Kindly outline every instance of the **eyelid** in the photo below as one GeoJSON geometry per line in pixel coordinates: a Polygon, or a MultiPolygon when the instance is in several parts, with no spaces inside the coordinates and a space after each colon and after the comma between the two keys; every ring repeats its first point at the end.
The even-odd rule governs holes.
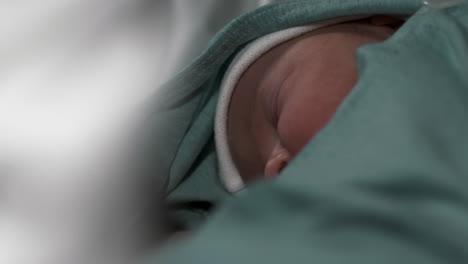
{"type": "Polygon", "coordinates": [[[275,86],[273,91],[272,92],[270,102],[270,110],[271,120],[272,124],[276,130],[278,129],[278,125],[280,116],[280,95],[282,90],[287,88],[283,86],[285,86],[289,78],[294,70],[294,67],[291,67],[281,80],[278,85],[275,86]]]}
{"type": "Polygon", "coordinates": [[[278,105],[279,90],[281,89],[280,85],[275,85],[274,87],[270,87],[268,93],[266,93],[264,98],[263,105],[264,112],[267,120],[270,124],[275,130],[277,129],[279,116],[278,105]]]}

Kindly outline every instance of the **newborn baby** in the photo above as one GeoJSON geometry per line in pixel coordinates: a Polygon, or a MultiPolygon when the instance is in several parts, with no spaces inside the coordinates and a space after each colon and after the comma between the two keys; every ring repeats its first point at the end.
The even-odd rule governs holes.
{"type": "Polygon", "coordinates": [[[271,178],[277,175],[288,163],[331,118],[342,101],[350,91],[357,81],[355,54],[360,46],[384,41],[393,34],[396,28],[401,24],[400,20],[384,16],[374,16],[369,18],[322,27],[318,29],[304,27],[304,31],[308,31],[297,37],[292,33],[293,38],[277,45],[260,55],[238,78],[229,76],[236,75],[236,65],[246,68],[245,57],[253,57],[245,54],[254,49],[267,43],[276,42],[275,37],[271,40],[265,40],[252,44],[234,61],[222,87],[223,90],[218,108],[218,122],[227,126],[217,131],[221,173],[228,187],[233,191],[240,189],[244,183],[248,183],[261,178],[271,178]],[[226,114],[227,120],[222,119],[226,114]]]}
{"type": "Polygon", "coordinates": [[[466,3],[440,10],[424,7],[422,1],[392,0],[329,1],[325,0],[297,1],[291,0],[268,6],[236,19],[215,37],[205,52],[166,87],[168,97],[160,99],[164,112],[157,116],[169,125],[162,145],[167,161],[168,188],[172,202],[191,201],[185,208],[187,223],[200,222],[212,204],[218,208],[197,231],[196,236],[161,257],[161,263],[285,263],[293,261],[299,263],[468,263],[466,248],[468,195],[467,190],[468,125],[466,119],[468,112],[468,48],[468,20],[466,3]],[[405,18],[405,26],[395,31],[400,23],[376,23],[375,13],[405,18]],[[230,194],[219,196],[217,177],[221,177],[230,194]],[[254,181],[262,182],[232,195],[254,181]],[[214,127],[216,147],[212,139],[214,127]]]}

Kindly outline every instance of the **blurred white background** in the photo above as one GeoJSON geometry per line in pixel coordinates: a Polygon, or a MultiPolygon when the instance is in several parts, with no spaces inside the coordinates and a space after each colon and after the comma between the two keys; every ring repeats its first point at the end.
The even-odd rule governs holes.
{"type": "Polygon", "coordinates": [[[233,18],[240,14],[272,1],[250,0],[223,1],[209,0],[130,0],[66,0],[18,1],[0,0],[0,263],[17,264],[106,263],[131,262],[133,255],[131,244],[138,242],[139,227],[129,227],[132,217],[143,209],[136,197],[138,192],[132,173],[128,172],[132,162],[129,153],[132,129],[137,121],[140,103],[164,81],[200,53],[212,35],[233,18]]]}

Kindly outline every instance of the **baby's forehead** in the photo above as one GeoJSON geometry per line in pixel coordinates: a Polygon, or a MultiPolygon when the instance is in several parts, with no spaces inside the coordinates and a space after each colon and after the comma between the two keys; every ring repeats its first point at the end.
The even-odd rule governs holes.
{"type": "MultiPolygon", "coordinates": [[[[356,43],[377,42],[388,38],[394,31],[388,27],[377,26],[370,23],[359,22],[354,22],[344,23],[316,30],[285,42],[269,50],[262,55],[245,71],[240,80],[246,79],[250,82],[258,84],[259,92],[263,94],[262,88],[267,89],[273,88],[275,84],[282,81],[286,75],[296,70],[305,70],[310,71],[316,68],[320,68],[324,61],[339,61],[341,53],[336,53],[337,50],[348,50],[348,46],[355,46],[356,43]],[[331,50],[335,51],[334,53],[328,52],[331,50]]],[[[236,85],[236,89],[245,86],[245,82],[240,82],[236,85]]]]}

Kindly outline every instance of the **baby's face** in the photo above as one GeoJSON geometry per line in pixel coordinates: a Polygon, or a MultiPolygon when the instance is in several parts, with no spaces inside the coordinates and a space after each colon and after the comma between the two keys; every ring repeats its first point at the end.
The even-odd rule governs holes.
{"type": "Polygon", "coordinates": [[[329,121],[342,101],[350,91],[357,81],[357,74],[355,56],[357,48],[365,44],[381,42],[393,34],[394,30],[389,27],[372,25],[364,22],[354,22],[323,28],[286,42],[270,50],[253,63],[240,79],[234,92],[229,110],[228,123],[228,138],[233,160],[241,175],[247,183],[260,178],[269,178],[277,175],[281,170],[329,121]]]}

